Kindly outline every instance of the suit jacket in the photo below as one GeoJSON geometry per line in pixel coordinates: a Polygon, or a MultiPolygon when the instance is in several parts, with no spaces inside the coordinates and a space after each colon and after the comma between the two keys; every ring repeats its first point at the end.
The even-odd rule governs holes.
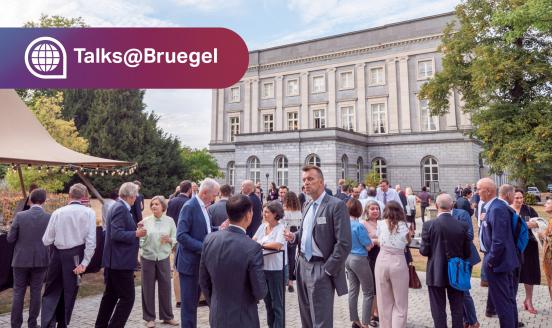
{"type": "Polygon", "coordinates": [[[333,197],[335,197],[341,200],[346,203],[350,198],[350,196],[344,193],[341,192],[337,194],[333,197]]]}
{"type": "Polygon", "coordinates": [[[106,231],[103,255],[102,259],[104,267],[116,270],[134,270],[137,266],[137,260],[139,245],[139,238],[136,237],[136,224],[133,217],[122,200],[119,199],[110,209],[106,222],[106,231]]]}
{"type": "Polygon", "coordinates": [[[471,206],[471,205],[470,201],[463,197],[461,197],[456,200],[455,208],[465,210],[470,216],[471,217],[473,215],[474,211],[471,206]]]}
{"type": "Polygon", "coordinates": [[[481,230],[483,243],[487,252],[485,258],[486,264],[495,272],[511,272],[520,265],[517,248],[514,241],[512,226],[512,217],[515,211],[498,198],[491,203],[487,209],[484,222],[483,220],[481,230]]]}
{"type": "Polygon", "coordinates": [[[209,322],[211,327],[229,328],[260,327],[257,302],[265,297],[267,290],[267,286],[263,269],[263,255],[260,245],[251,239],[239,228],[231,226],[225,230],[216,232],[207,236],[204,241],[200,267],[200,286],[210,306],[209,322]]]}
{"type": "Polygon", "coordinates": [[[34,267],[47,267],[49,263],[49,256],[48,247],[44,246],[41,238],[44,234],[50,218],[50,214],[46,213],[41,207],[31,207],[29,210],[18,212],[15,217],[7,237],[7,241],[15,244],[12,262],[12,267],[23,267],[27,268],[34,267]]]}
{"type": "MultiPolygon", "coordinates": [[[[334,286],[339,296],[343,295],[347,293],[347,284],[345,274],[345,262],[350,252],[352,246],[351,235],[350,219],[347,208],[344,202],[335,197],[326,194],[317,210],[313,231],[313,237],[316,244],[322,252],[324,260],[324,270],[330,274],[334,286]],[[324,216],[325,220],[318,220],[324,216]]],[[[302,224],[300,228],[296,233],[294,241],[299,247],[299,254],[304,252],[301,248],[302,228],[302,224]]],[[[309,202],[303,210],[303,219],[313,203],[313,202],[309,202]]]]}
{"type": "Polygon", "coordinates": [[[478,251],[473,242],[474,234],[473,225],[470,214],[464,210],[460,209],[453,209],[452,216],[458,220],[464,222],[468,225],[468,237],[470,241],[470,256],[469,260],[472,267],[481,262],[481,259],[478,251]]]}
{"type": "Polygon", "coordinates": [[[439,215],[436,219],[424,222],[422,233],[422,239],[420,247],[420,254],[428,257],[426,276],[426,283],[428,286],[441,287],[445,287],[449,286],[448,273],[448,259],[456,256],[467,260],[470,256],[470,242],[468,234],[469,228],[467,224],[456,219],[449,213],[444,213],[439,215]]]}
{"type": "Polygon", "coordinates": [[[204,238],[208,232],[207,224],[202,210],[197,197],[193,197],[192,199],[184,204],[180,213],[177,228],[177,237],[178,245],[175,262],[178,271],[183,274],[191,276],[197,276],[199,272],[199,266],[204,238]]]}
{"type": "Polygon", "coordinates": [[[253,216],[252,221],[248,228],[246,229],[247,233],[248,236],[252,238],[255,234],[259,226],[261,225],[262,221],[262,204],[258,197],[254,194],[256,193],[252,193],[248,195],[248,196],[253,206],[253,216]]]}
{"type": "Polygon", "coordinates": [[[174,220],[176,226],[178,223],[179,215],[182,208],[184,204],[190,200],[190,198],[186,196],[187,195],[181,193],[177,196],[169,200],[167,208],[166,214],[174,220]]]}
{"type": "Polygon", "coordinates": [[[221,225],[228,217],[226,207],[227,199],[221,199],[214,204],[210,206],[209,206],[207,210],[211,221],[211,225],[217,227],[221,225]]]}
{"type": "Polygon", "coordinates": [[[131,212],[135,221],[135,223],[137,223],[143,219],[142,212],[142,208],[144,204],[144,196],[140,194],[138,194],[134,203],[131,207],[131,212]]]}

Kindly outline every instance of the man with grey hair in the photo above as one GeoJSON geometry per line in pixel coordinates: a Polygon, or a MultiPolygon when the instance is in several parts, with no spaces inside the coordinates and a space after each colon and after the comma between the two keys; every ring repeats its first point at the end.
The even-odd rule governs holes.
{"type": "Polygon", "coordinates": [[[130,211],[137,198],[139,188],[135,183],[129,182],[122,184],[119,190],[119,199],[110,209],[106,222],[106,230],[105,243],[102,261],[104,266],[105,288],[95,325],[96,328],[115,327],[124,327],[133,307],[135,297],[134,278],[134,270],[137,264],[139,239],[147,234],[140,221],[137,225],[130,211]]]}
{"type": "Polygon", "coordinates": [[[94,253],[96,245],[96,216],[93,210],[82,204],[81,200],[89,197],[87,189],[83,184],[78,183],[71,186],[69,193],[69,204],[54,211],[43,236],[42,241],[45,246],[50,246],[50,261],[45,281],[45,288],[42,300],[41,323],[43,327],[54,326],[57,322],[57,327],[65,327],[69,325],[79,285],[79,275],[85,271],[94,253]]]}
{"type": "Polygon", "coordinates": [[[199,283],[199,265],[201,257],[203,242],[207,234],[211,232],[211,222],[206,208],[212,203],[219,192],[220,186],[215,180],[208,178],[201,183],[197,196],[185,203],[180,212],[177,228],[177,235],[178,247],[176,257],[176,267],[179,273],[181,292],[181,328],[195,328],[197,325],[197,306],[199,299],[200,290],[199,283]]]}
{"type": "Polygon", "coordinates": [[[438,215],[436,219],[427,221],[423,224],[422,235],[422,239],[420,247],[420,254],[428,257],[426,276],[426,283],[428,287],[430,302],[431,313],[433,318],[435,327],[447,327],[446,300],[448,295],[452,321],[452,327],[463,328],[463,292],[455,289],[450,286],[448,276],[448,258],[460,257],[467,260],[470,255],[470,242],[468,232],[469,228],[466,223],[456,220],[451,214],[453,204],[453,200],[451,196],[447,194],[440,194],[436,200],[436,206],[438,211],[438,215]]]}
{"type": "Polygon", "coordinates": [[[262,222],[262,203],[260,199],[256,196],[255,192],[255,188],[254,184],[252,180],[244,180],[241,185],[241,194],[248,196],[252,203],[253,217],[251,223],[246,230],[247,235],[252,238],[261,224],[262,222]]]}

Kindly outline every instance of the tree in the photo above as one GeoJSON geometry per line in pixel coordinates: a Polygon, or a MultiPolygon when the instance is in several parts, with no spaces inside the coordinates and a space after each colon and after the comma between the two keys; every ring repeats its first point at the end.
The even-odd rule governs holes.
{"type": "Polygon", "coordinates": [[[548,0],[468,0],[455,8],[458,21],[446,27],[440,49],[443,53],[443,70],[421,88],[419,98],[428,100],[433,115],[442,115],[448,111],[448,97],[452,89],[462,95],[463,110],[471,115],[473,127],[472,135],[483,142],[483,156],[490,165],[492,172],[505,171],[523,187],[538,180],[543,173],[550,169],[552,157],[552,22],[550,18],[552,3],[548,0]]]}
{"type": "Polygon", "coordinates": [[[381,179],[380,175],[374,167],[366,176],[364,181],[367,187],[377,187],[379,184],[381,179]]]}
{"type": "Polygon", "coordinates": [[[193,181],[199,181],[208,177],[212,178],[223,177],[223,173],[220,171],[217,163],[213,156],[209,153],[207,149],[192,149],[188,147],[184,147],[181,152],[181,155],[184,165],[187,169],[186,178],[193,181]]]}

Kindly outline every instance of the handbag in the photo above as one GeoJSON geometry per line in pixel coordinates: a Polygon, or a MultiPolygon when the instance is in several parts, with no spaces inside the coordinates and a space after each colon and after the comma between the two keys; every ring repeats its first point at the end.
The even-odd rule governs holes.
{"type": "Polygon", "coordinates": [[[412,265],[408,265],[409,271],[409,288],[416,289],[421,289],[422,287],[421,283],[414,266],[412,265]]]}
{"type": "Polygon", "coordinates": [[[448,270],[448,278],[450,286],[455,289],[465,292],[471,290],[471,280],[470,265],[469,261],[458,257],[449,257],[448,249],[447,244],[447,240],[445,240],[445,247],[447,258],[448,270]]]}

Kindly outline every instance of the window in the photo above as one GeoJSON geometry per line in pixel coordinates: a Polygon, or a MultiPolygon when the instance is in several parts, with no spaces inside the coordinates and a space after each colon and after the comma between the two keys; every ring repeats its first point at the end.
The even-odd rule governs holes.
{"type": "Polygon", "coordinates": [[[262,85],[262,98],[265,99],[274,98],[274,83],[272,82],[264,82],[262,85]]]}
{"type": "Polygon", "coordinates": [[[247,167],[249,179],[253,181],[255,185],[256,184],[260,182],[261,182],[260,161],[257,157],[253,156],[248,159],[247,163],[247,167]]]}
{"type": "Polygon", "coordinates": [[[284,156],[280,156],[276,158],[276,177],[277,185],[281,186],[282,185],[288,185],[288,161],[286,157],[284,156]]]}
{"type": "Polygon", "coordinates": [[[347,106],[345,107],[341,107],[341,119],[342,127],[343,129],[353,131],[354,129],[354,117],[355,113],[354,112],[354,108],[351,106],[347,106]]]}
{"type": "Polygon", "coordinates": [[[312,89],[312,93],[318,93],[325,92],[325,76],[323,75],[319,75],[321,76],[315,76],[312,78],[312,82],[313,86],[312,89]]]}
{"type": "Polygon", "coordinates": [[[326,128],[325,110],[323,109],[313,110],[314,126],[314,128],[326,128]]]}
{"type": "Polygon", "coordinates": [[[431,191],[435,191],[439,190],[438,183],[439,183],[438,164],[437,160],[433,157],[429,156],[422,160],[422,180],[423,186],[429,187],[431,191]]]}
{"type": "Polygon", "coordinates": [[[343,155],[342,157],[341,164],[341,177],[342,179],[346,179],[348,175],[348,159],[347,155],[343,155]]]}
{"type": "Polygon", "coordinates": [[[374,67],[369,69],[369,85],[373,86],[380,85],[384,85],[385,83],[384,68],[382,67],[374,67]]]}
{"type": "Polygon", "coordinates": [[[385,160],[382,158],[375,158],[372,162],[372,169],[374,169],[378,174],[380,178],[380,180],[383,179],[387,179],[387,169],[385,160]]]}
{"type": "Polygon", "coordinates": [[[240,132],[240,123],[239,116],[234,116],[236,117],[230,117],[230,140],[232,143],[235,139],[235,136],[239,134],[240,132]]]}
{"type": "Polygon", "coordinates": [[[383,134],[387,132],[387,126],[386,109],[384,103],[379,103],[375,104],[371,104],[372,120],[372,130],[374,134],[383,134]]]}
{"type": "Polygon", "coordinates": [[[348,89],[353,89],[354,87],[354,81],[353,72],[351,71],[340,72],[340,77],[339,81],[341,90],[348,89]]]}
{"type": "Polygon", "coordinates": [[[433,76],[434,69],[433,68],[433,62],[432,58],[427,60],[422,60],[418,61],[418,79],[427,79],[433,76]]]}
{"type": "Polygon", "coordinates": [[[306,160],[306,165],[314,165],[320,167],[321,167],[321,161],[318,155],[314,154],[312,154],[308,156],[306,160]]]}
{"type": "Polygon", "coordinates": [[[230,102],[234,103],[235,102],[240,102],[240,87],[238,86],[239,87],[234,87],[230,88],[230,102]]]}
{"type": "Polygon", "coordinates": [[[357,182],[362,182],[363,174],[363,161],[362,157],[360,157],[357,159],[357,163],[356,174],[357,182]]]}
{"type": "Polygon", "coordinates": [[[299,80],[297,79],[292,79],[287,81],[287,96],[295,96],[299,95],[299,80]]]}
{"type": "Polygon", "coordinates": [[[274,123],[273,114],[264,114],[263,116],[264,132],[272,132],[274,129],[274,123]]]}
{"type": "Polygon", "coordinates": [[[227,184],[233,187],[235,184],[235,163],[236,162],[232,161],[228,163],[227,168],[227,184]]]}
{"type": "Polygon", "coordinates": [[[288,112],[287,114],[288,130],[298,130],[298,112],[288,112]]]}
{"type": "Polygon", "coordinates": [[[430,115],[430,110],[428,104],[428,100],[423,99],[425,100],[420,100],[419,104],[420,106],[420,115],[421,127],[422,131],[436,131],[437,129],[437,117],[433,116],[430,115]]]}

